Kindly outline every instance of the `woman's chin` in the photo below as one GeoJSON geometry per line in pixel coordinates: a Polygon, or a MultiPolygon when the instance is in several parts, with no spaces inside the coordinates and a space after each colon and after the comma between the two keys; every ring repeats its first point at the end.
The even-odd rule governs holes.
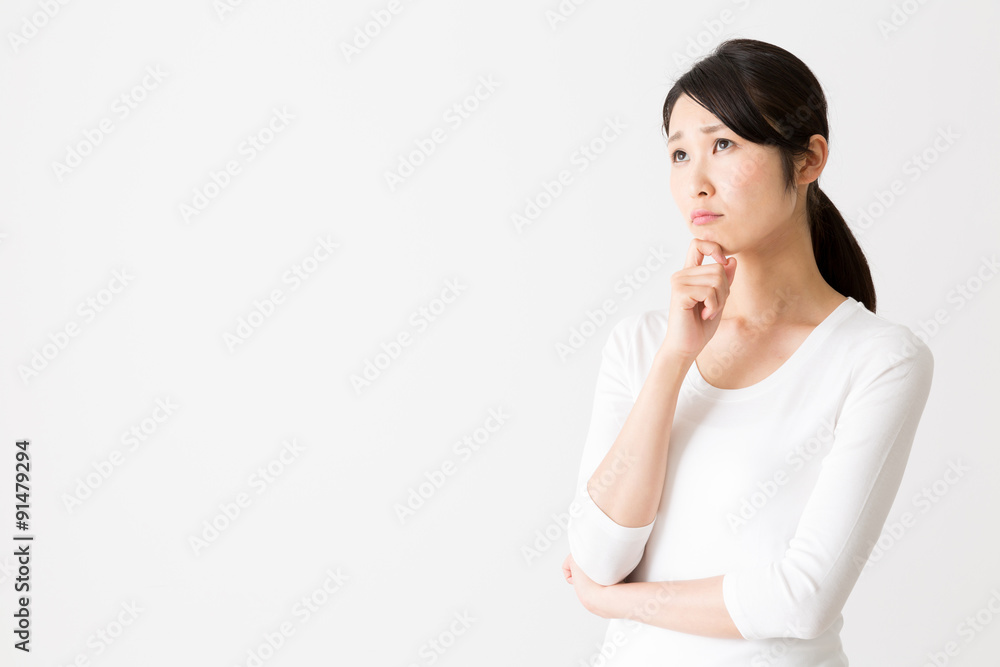
{"type": "Polygon", "coordinates": [[[720,239],[724,236],[715,232],[715,230],[696,226],[694,226],[691,231],[694,238],[722,244],[720,239]]]}
{"type": "Polygon", "coordinates": [[[700,240],[708,241],[719,245],[724,255],[728,256],[736,253],[737,249],[733,248],[725,235],[717,233],[710,229],[700,229],[696,228],[692,230],[693,238],[700,240]]]}

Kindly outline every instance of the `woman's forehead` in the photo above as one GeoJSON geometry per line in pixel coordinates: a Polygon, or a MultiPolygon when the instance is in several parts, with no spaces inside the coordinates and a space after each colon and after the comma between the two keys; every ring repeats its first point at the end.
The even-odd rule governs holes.
{"type": "Polygon", "coordinates": [[[726,128],[725,124],[709,110],[685,94],[679,97],[671,110],[668,131],[675,134],[680,132],[682,136],[687,136],[701,127],[726,128]]]}

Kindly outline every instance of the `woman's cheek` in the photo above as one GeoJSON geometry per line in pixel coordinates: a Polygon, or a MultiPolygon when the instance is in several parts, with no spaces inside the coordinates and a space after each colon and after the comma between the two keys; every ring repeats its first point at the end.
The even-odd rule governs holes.
{"type": "Polygon", "coordinates": [[[760,169],[760,162],[756,159],[750,158],[738,162],[730,180],[731,189],[736,190],[743,190],[754,184],[759,179],[760,169]]]}

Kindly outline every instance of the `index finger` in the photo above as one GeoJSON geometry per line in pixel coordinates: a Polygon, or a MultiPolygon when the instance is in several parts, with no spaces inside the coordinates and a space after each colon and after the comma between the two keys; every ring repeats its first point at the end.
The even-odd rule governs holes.
{"type": "Polygon", "coordinates": [[[725,265],[726,260],[722,252],[721,246],[717,243],[701,239],[693,238],[689,247],[685,261],[684,268],[688,268],[694,266],[700,266],[706,256],[710,256],[719,264],[725,265]]]}

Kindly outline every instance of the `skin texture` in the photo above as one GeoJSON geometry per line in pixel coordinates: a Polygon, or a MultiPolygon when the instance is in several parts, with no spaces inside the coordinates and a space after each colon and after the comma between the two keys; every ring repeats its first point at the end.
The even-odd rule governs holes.
{"type": "MultiPolygon", "coordinates": [[[[753,385],[773,373],[798,347],[810,332],[846,298],[824,281],[814,259],[806,212],[807,185],[819,178],[828,157],[827,141],[820,135],[811,136],[808,154],[797,162],[795,189],[786,192],[778,148],[748,142],[724,126],[706,134],[700,128],[720,124],[721,120],[685,94],[676,101],[667,130],[671,193],[692,237],[683,268],[672,275],[668,331],[632,409],[614,443],[590,480],[588,491],[599,508],[619,525],[634,527],[650,525],[660,504],[669,457],[670,432],[682,381],[693,362],[706,381],[717,387],[732,389],[753,385]],[[692,225],[692,211],[701,208],[722,215],[706,225],[692,225]],[[615,479],[611,484],[598,483],[602,476],[615,479]],[[715,263],[702,264],[710,256],[715,263]]],[[[685,633],[722,638],[742,638],[723,602],[722,575],[689,581],[617,583],[606,587],[591,580],[569,555],[562,564],[563,575],[587,610],[604,618],[626,618],[685,633]]]]}

